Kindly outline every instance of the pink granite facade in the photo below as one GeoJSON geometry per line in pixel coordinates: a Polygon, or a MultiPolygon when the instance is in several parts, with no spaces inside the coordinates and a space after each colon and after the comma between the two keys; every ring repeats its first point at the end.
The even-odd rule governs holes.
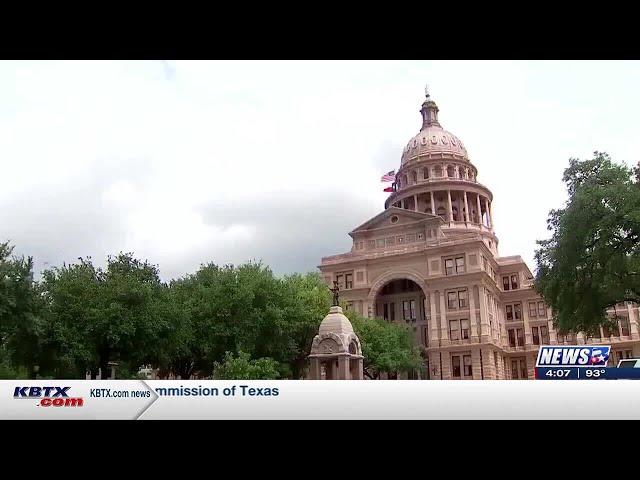
{"type": "Polygon", "coordinates": [[[402,154],[400,167],[396,177],[397,188],[386,201],[382,212],[350,232],[354,244],[350,252],[323,258],[319,269],[327,282],[339,281],[342,298],[349,307],[369,317],[378,317],[410,326],[428,359],[424,371],[404,373],[400,378],[441,379],[533,379],[538,346],[542,344],[610,344],[612,349],[610,365],[622,358],[640,357],[640,318],[638,305],[629,303],[617,305],[614,310],[620,319],[617,330],[601,332],[601,338],[569,337],[559,336],[553,326],[551,312],[534,290],[532,273],[520,256],[500,257],[492,212],[493,197],[489,188],[477,180],[478,170],[471,162],[463,143],[439,124],[437,105],[427,96],[421,110],[423,121],[421,131],[409,141],[402,154]]]}

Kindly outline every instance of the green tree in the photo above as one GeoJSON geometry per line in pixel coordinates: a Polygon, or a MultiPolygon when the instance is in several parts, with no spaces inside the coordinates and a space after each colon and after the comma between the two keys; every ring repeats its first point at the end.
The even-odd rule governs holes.
{"type": "Polygon", "coordinates": [[[360,341],[364,358],[364,374],[371,379],[378,379],[381,373],[395,374],[422,368],[424,364],[420,351],[413,334],[406,326],[389,322],[379,318],[368,319],[353,311],[348,310],[344,312],[350,320],[360,341]]]}
{"type": "Polygon", "coordinates": [[[536,278],[536,288],[553,310],[559,331],[594,333],[603,325],[607,325],[606,309],[624,301],[640,302],[640,169],[636,170],[635,182],[630,168],[612,162],[606,153],[594,152],[594,158],[587,160],[570,159],[569,167],[564,172],[563,180],[567,186],[569,198],[564,208],[550,211],[547,228],[553,233],[549,240],[539,241],[540,248],[536,252],[537,273],[536,278]]]}
{"type": "Polygon", "coordinates": [[[43,324],[39,314],[42,307],[42,300],[37,287],[33,279],[33,261],[31,257],[25,258],[12,255],[13,247],[7,242],[0,244],[0,362],[4,362],[5,371],[24,368],[32,374],[34,366],[40,363],[44,347],[42,339],[43,324]]]}
{"type": "Polygon", "coordinates": [[[228,380],[248,380],[271,379],[277,379],[280,377],[279,368],[279,362],[269,358],[261,358],[252,360],[249,354],[240,351],[236,357],[232,352],[226,352],[223,362],[214,362],[213,375],[215,379],[228,380]]]}
{"type": "Polygon", "coordinates": [[[95,267],[90,259],[79,259],[79,263],[48,270],[43,273],[43,292],[47,299],[46,315],[51,341],[57,351],[57,376],[66,375],[70,372],[80,377],[86,369],[107,371],[109,362],[116,361],[123,372],[135,372],[140,365],[156,361],[159,338],[167,330],[166,317],[162,315],[162,305],[158,298],[163,287],[159,278],[157,267],[146,262],[136,259],[130,254],[121,254],[108,258],[106,270],[95,267]]]}

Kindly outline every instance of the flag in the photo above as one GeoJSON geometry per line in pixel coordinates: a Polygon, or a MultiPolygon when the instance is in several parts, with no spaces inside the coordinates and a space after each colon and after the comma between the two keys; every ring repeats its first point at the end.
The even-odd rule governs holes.
{"type": "Polygon", "coordinates": [[[383,190],[385,192],[393,192],[394,190],[394,188],[392,187],[388,187],[383,190]]]}
{"type": "Polygon", "coordinates": [[[395,170],[392,170],[385,174],[381,177],[381,182],[391,182],[395,181],[395,170]]]}

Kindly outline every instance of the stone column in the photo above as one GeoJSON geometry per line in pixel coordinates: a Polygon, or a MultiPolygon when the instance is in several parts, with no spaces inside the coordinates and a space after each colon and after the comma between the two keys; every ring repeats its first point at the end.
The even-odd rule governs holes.
{"type": "Polygon", "coordinates": [[[640,310],[636,307],[637,308],[632,307],[632,304],[628,302],[627,304],[627,308],[629,319],[631,336],[634,341],[640,339],[640,333],[639,331],[640,327],[639,322],[640,324],[639,316],[640,310]]]}
{"type": "Polygon", "coordinates": [[[548,333],[549,337],[549,343],[553,345],[557,344],[558,343],[557,336],[557,332],[554,327],[552,319],[549,319],[547,322],[548,333]]]}
{"type": "Polygon", "coordinates": [[[442,177],[444,178],[448,177],[447,167],[444,163],[442,166],[442,177]]]}
{"type": "Polygon", "coordinates": [[[527,355],[526,357],[527,367],[527,371],[528,379],[531,380],[535,379],[535,371],[536,355],[527,355]]]}
{"type": "Polygon", "coordinates": [[[485,380],[496,380],[496,367],[494,361],[494,357],[492,349],[488,348],[483,348],[482,351],[483,373],[485,380]]]}
{"type": "MultiPolygon", "coordinates": [[[[523,325],[525,341],[525,346],[532,344],[532,336],[529,324],[529,315],[528,302],[523,301],[522,304],[521,310],[523,321],[523,325]],[[526,302],[526,308],[524,307],[526,302]]],[[[539,335],[540,341],[542,336],[539,335]]]]}
{"type": "MultiPolygon", "coordinates": [[[[480,348],[476,347],[471,351],[472,357],[472,376],[473,380],[481,380],[482,378],[481,360],[480,353],[480,348]]],[[[464,367],[464,364],[461,365],[464,367]]]]}
{"type": "Polygon", "coordinates": [[[484,293],[484,288],[481,283],[476,286],[478,287],[480,307],[480,321],[481,331],[480,333],[482,342],[488,342],[490,337],[490,332],[488,315],[486,301],[486,297],[484,293]]]}
{"type": "Polygon", "coordinates": [[[444,291],[440,291],[440,317],[441,345],[445,346],[450,343],[449,328],[446,315],[446,304],[444,291]]]}
{"type": "Polygon", "coordinates": [[[494,228],[493,218],[492,209],[492,202],[489,202],[488,205],[488,209],[489,215],[491,222],[491,228],[494,228]]]}
{"type": "Polygon", "coordinates": [[[492,228],[492,222],[491,217],[489,211],[489,206],[488,199],[485,197],[484,196],[485,210],[487,213],[487,223],[489,228],[492,228]]]}
{"type": "Polygon", "coordinates": [[[357,361],[358,363],[357,378],[354,379],[360,380],[364,380],[363,365],[363,358],[359,358],[357,361]]]}
{"type": "Polygon", "coordinates": [[[449,352],[445,351],[444,351],[442,352],[441,353],[442,363],[441,367],[443,380],[449,380],[452,378],[451,375],[451,361],[449,352]]]}
{"type": "Polygon", "coordinates": [[[436,213],[434,197],[433,191],[430,191],[431,205],[431,210],[433,215],[437,214],[436,213]]]}
{"type": "Polygon", "coordinates": [[[338,379],[343,380],[350,380],[350,366],[349,357],[345,355],[338,356],[338,379]]]}
{"type": "Polygon", "coordinates": [[[319,358],[315,357],[314,357],[310,359],[310,379],[315,380],[320,380],[321,378],[321,373],[320,362],[319,358]]]}
{"type": "Polygon", "coordinates": [[[502,354],[498,352],[498,361],[496,367],[496,378],[501,380],[507,378],[505,377],[504,366],[504,360],[502,354]]]}
{"type": "Polygon", "coordinates": [[[430,308],[431,314],[430,325],[431,329],[429,341],[431,347],[440,347],[439,339],[440,337],[439,332],[438,321],[436,307],[436,298],[435,293],[436,292],[432,291],[429,293],[430,297],[430,308]]]}
{"type": "Polygon", "coordinates": [[[467,197],[467,193],[468,192],[464,191],[464,201],[465,213],[464,220],[467,222],[469,222],[469,210],[467,197]]]}
{"type": "Polygon", "coordinates": [[[413,196],[414,200],[414,211],[418,211],[418,206],[417,195],[415,195],[413,196]]]}
{"type": "Polygon", "coordinates": [[[477,223],[482,224],[481,206],[480,203],[480,195],[478,194],[476,194],[477,207],[477,211],[478,221],[477,223]]]}
{"type": "Polygon", "coordinates": [[[475,298],[473,284],[468,289],[469,307],[470,311],[469,315],[470,327],[470,340],[474,343],[478,342],[478,334],[476,313],[475,298]]]}
{"type": "Polygon", "coordinates": [[[448,220],[450,223],[453,219],[452,214],[452,204],[450,191],[451,190],[447,189],[448,210],[447,212],[448,216],[448,220]]]}

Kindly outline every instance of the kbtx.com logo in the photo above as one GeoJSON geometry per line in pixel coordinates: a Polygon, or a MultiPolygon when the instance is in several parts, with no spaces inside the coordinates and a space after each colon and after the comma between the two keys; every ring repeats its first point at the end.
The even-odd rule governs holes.
{"type": "Polygon", "coordinates": [[[70,387],[67,386],[63,387],[54,386],[38,387],[30,386],[24,387],[16,386],[14,392],[14,399],[34,399],[39,400],[36,405],[44,407],[83,407],[83,397],[70,397],[68,393],[70,387]]]}
{"type": "Polygon", "coordinates": [[[538,354],[536,366],[539,367],[591,367],[606,366],[610,351],[610,346],[580,345],[582,346],[541,346],[538,354]]]}

